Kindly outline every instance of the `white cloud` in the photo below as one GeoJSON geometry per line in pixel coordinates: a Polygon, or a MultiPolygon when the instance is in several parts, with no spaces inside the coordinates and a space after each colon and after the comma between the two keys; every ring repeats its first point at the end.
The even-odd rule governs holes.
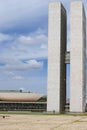
{"type": "Polygon", "coordinates": [[[43,44],[41,43],[46,44],[47,44],[47,36],[45,34],[41,33],[38,34],[37,31],[34,32],[25,36],[23,36],[23,35],[18,37],[17,42],[21,43],[20,44],[30,45],[39,44],[43,44]]]}
{"type": "Polygon", "coordinates": [[[2,72],[6,75],[9,76],[14,76],[15,74],[13,72],[9,71],[2,72]]]}
{"type": "Polygon", "coordinates": [[[17,80],[24,80],[24,77],[20,76],[15,76],[13,77],[12,78],[12,79],[17,80]]]}
{"type": "MultiPolygon", "coordinates": [[[[9,44],[9,40],[8,39],[8,44],[5,46],[3,42],[3,46],[0,47],[1,52],[0,57],[0,62],[2,58],[3,61],[9,62],[8,63],[12,60],[11,59],[19,60],[20,59],[25,59],[40,58],[47,58],[47,45],[48,39],[46,33],[45,35],[46,30],[43,30],[39,28],[37,30],[33,32],[26,35],[12,35],[12,34],[10,35],[9,33],[8,37],[12,37],[13,38],[11,42],[9,44]]],[[[1,34],[4,35],[4,34],[5,33],[1,34]]]]}
{"type": "MultiPolygon", "coordinates": [[[[0,69],[9,70],[13,70],[13,71],[17,70],[18,71],[29,70],[33,69],[33,70],[37,69],[41,69],[43,66],[43,62],[39,62],[39,61],[33,59],[31,60],[26,61],[25,63],[20,60],[13,60],[15,59],[8,61],[8,59],[6,63],[6,61],[4,61],[5,65],[0,67],[0,69]]],[[[13,76],[14,78],[15,74],[12,72],[6,71],[8,72],[5,72],[6,75],[13,76]]],[[[0,64],[2,61],[1,59],[0,64]]]]}
{"type": "Polygon", "coordinates": [[[28,62],[27,60],[28,67],[34,69],[42,68],[43,67],[43,63],[41,62],[39,62],[35,60],[29,60],[28,62]]]}
{"type": "MultiPolygon", "coordinates": [[[[25,78],[23,76],[19,76],[19,75],[11,71],[5,71],[3,72],[4,76],[6,76],[11,79],[16,80],[23,80],[25,78]]],[[[4,67],[3,66],[3,68],[4,68],[4,67]]]]}
{"type": "Polygon", "coordinates": [[[40,48],[43,49],[47,49],[47,45],[42,44],[40,48]]]}
{"type": "Polygon", "coordinates": [[[23,44],[30,44],[28,45],[32,44],[31,45],[35,43],[34,39],[32,37],[28,36],[20,36],[18,39],[19,42],[23,44]]]}
{"type": "Polygon", "coordinates": [[[12,40],[13,38],[11,35],[7,34],[0,33],[0,42],[12,40]]]}

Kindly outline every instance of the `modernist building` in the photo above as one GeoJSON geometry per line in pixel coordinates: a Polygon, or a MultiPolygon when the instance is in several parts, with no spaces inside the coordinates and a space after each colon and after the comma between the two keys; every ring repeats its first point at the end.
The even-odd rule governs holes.
{"type": "Polygon", "coordinates": [[[33,93],[23,92],[12,90],[6,91],[2,90],[2,92],[0,89],[0,111],[46,111],[46,96],[41,94],[33,93]]]}
{"type": "MultiPolygon", "coordinates": [[[[47,111],[50,112],[54,111],[57,112],[63,112],[64,110],[65,105],[66,101],[66,65],[67,61],[65,61],[65,55],[68,55],[69,53],[66,52],[66,27],[66,12],[63,6],[60,2],[56,2],[54,3],[50,3],[49,6],[49,20],[48,39],[48,78],[47,103],[47,111]]],[[[70,112],[84,112],[85,110],[86,100],[85,102],[86,96],[85,97],[86,87],[86,22],[85,13],[82,1],[78,1],[76,2],[71,2],[70,21],[70,45],[71,47],[70,52],[70,112]]]]}
{"type": "Polygon", "coordinates": [[[47,111],[52,111],[59,112],[64,111],[64,109],[66,101],[66,66],[65,61],[66,43],[66,12],[63,6],[60,2],[56,2],[58,3],[50,3],[49,6],[49,21],[48,44],[48,82],[47,99],[47,111]]]}
{"type": "Polygon", "coordinates": [[[86,101],[86,18],[85,14],[84,7],[81,1],[77,2],[71,2],[71,6],[70,19],[70,34],[71,32],[70,39],[71,39],[70,46],[71,46],[70,53],[70,112],[83,112],[85,111],[86,101]]]}

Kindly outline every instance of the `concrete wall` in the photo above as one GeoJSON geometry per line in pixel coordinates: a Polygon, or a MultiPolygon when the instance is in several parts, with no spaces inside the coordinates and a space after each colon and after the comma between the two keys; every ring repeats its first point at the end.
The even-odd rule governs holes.
{"type": "Polygon", "coordinates": [[[71,6],[70,19],[70,27],[71,35],[70,40],[71,38],[71,45],[70,43],[71,48],[70,53],[70,112],[84,112],[85,110],[85,102],[86,96],[85,98],[86,90],[86,63],[85,65],[86,59],[86,23],[85,14],[82,2],[80,1],[76,2],[71,2],[71,6]]]}
{"type": "Polygon", "coordinates": [[[64,108],[66,100],[66,66],[64,62],[65,62],[65,58],[66,44],[66,12],[64,8],[60,2],[56,2],[54,3],[50,3],[49,6],[49,21],[48,38],[48,80],[47,97],[47,111],[53,112],[51,111],[59,112],[64,111],[64,108]]]}

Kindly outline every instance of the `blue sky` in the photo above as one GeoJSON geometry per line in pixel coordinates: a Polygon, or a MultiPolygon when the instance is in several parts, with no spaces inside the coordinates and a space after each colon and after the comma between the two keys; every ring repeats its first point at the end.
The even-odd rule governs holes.
{"type": "MultiPolygon", "coordinates": [[[[23,87],[24,91],[28,91],[46,94],[47,90],[47,50],[48,30],[48,6],[49,2],[53,1],[55,2],[59,0],[43,0],[45,1],[37,0],[0,0],[0,89],[19,89],[23,87]]],[[[70,41],[69,34],[69,19],[70,1],[72,0],[60,0],[66,8],[67,12],[68,22],[67,20],[68,30],[67,44],[68,43],[67,49],[69,50],[70,47],[69,42],[70,41]]],[[[69,97],[69,64],[68,66],[67,73],[68,77],[67,86],[68,84],[67,94],[69,97]]],[[[86,13],[87,11],[87,7],[86,0],[84,0],[84,1],[86,8],[86,13]]]]}

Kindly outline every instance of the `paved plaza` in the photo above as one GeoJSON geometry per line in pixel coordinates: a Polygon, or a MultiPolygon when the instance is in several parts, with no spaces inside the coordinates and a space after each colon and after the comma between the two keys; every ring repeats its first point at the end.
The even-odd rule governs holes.
{"type": "Polygon", "coordinates": [[[4,113],[5,117],[4,119],[2,113],[0,116],[0,130],[87,130],[87,116],[75,116],[77,115],[72,116],[68,115],[69,116],[65,115],[23,115],[7,114],[5,115],[4,113]]]}

